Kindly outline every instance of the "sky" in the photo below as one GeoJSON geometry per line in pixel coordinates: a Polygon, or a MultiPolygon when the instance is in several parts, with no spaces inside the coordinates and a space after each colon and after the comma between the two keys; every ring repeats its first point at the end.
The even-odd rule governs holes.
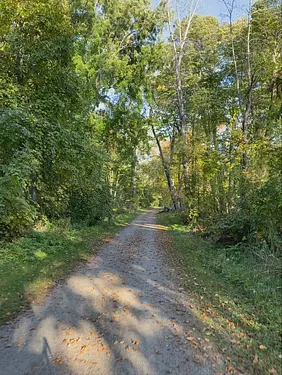
{"type": "MultiPolygon", "coordinates": [[[[223,15],[227,13],[226,12],[224,4],[218,0],[200,0],[199,13],[203,15],[211,15],[216,16],[221,22],[226,21],[226,17],[223,15]]],[[[237,5],[236,9],[234,12],[235,19],[245,14],[246,12],[247,7],[248,9],[249,0],[237,0],[237,5]]]]}
{"type": "MultiPolygon", "coordinates": [[[[197,13],[203,15],[212,15],[216,17],[222,22],[226,21],[226,17],[224,17],[225,9],[224,5],[219,1],[221,0],[200,0],[200,1],[197,13]]],[[[245,14],[249,3],[249,0],[237,0],[236,2],[237,4],[236,11],[234,11],[234,17],[235,19],[245,14]]],[[[159,1],[157,0],[152,0],[153,6],[155,6],[159,1]]]]}

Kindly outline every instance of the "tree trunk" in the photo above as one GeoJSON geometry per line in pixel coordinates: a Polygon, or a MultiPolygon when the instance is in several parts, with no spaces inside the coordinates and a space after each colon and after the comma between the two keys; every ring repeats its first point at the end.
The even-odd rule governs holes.
{"type": "Polygon", "coordinates": [[[179,55],[175,57],[175,65],[176,79],[177,99],[178,105],[179,121],[180,123],[178,128],[179,130],[179,135],[181,136],[183,145],[183,151],[182,164],[183,170],[184,190],[187,195],[188,190],[189,178],[188,161],[187,156],[188,148],[186,132],[186,116],[184,108],[184,104],[182,84],[181,75],[181,65],[182,61],[183,51],[180,51],[179,55]]]}
{"type": "MultiPolygon", "coordinates": [[[[252,0],[250,0],[249,3],[248,24],[247,43],[247,67],[248,85],[248,89],[246,97],[246,103],[245,108],[243,114],[242,129],[244,141],[245,146],[247,146],[249,138],[249,131],[251,120],[252,97],[253,81],[252,68],[251,51],[250,40],[251,36],[252,16],[251,11],[252,13],[252,0]]],[[[242,165],[243,169],[247,169],[247,150],[245,149],[243,153],[242,160],[242,165]]]]}
{"type": "Polygon", "coordinates": [[[174,188],[173,183],[170,172],[170,169],[165,160],[164,156],[159,139],[158,139],[154,126],[152,126],[152,131],[156,141],[159,151],[166,178],[169,191],[172,203],[175,210],[179,209],[178,208],[177,200],[174,193],[174,188]]]}

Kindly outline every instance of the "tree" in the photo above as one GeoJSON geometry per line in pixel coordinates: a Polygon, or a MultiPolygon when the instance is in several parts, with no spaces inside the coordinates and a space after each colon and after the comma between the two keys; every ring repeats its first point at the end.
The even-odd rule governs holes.
{"type": "Polygon", "coordinates": [[[150,1],[97,1],[93,3],[80,0],[70,1],[49,0],[44,2],[34,0],[1,2],[1,82],[3,89],[0,93],[1,106],[0,197],[1,204],[0,225],[2,234],[13,236],[28,228],[43,214],[51,218],[69,216],[75,221],[83,221],[89,224],[110,215],[114,204],[134,194],[137,149],[146,143],[146,130],[142,123],[144,102],[154,61],[157,36],[162,23],[158,12],[152,12],[150,1]],[[126,176],[132,176],[130,186],[125,186],[126,177],[119,181],[121,164],[126,165],[126,176]],[[116,192],[112,183],[118,179],[120,188],[116,192]],[[113,164],[119,167],[116,172],[113,164]]]}

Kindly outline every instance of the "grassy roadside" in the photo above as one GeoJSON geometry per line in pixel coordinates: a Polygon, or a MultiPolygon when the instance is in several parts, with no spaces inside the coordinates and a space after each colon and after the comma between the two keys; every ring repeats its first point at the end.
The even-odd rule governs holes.
{"type": "Polygon", "coordinates": [[[89,259],[93,254],[96,247],[134,219],[137,213],[125,213],[117,216],[112,220],[101,222],[95,226],[90,228],[75,228],[65,221],[60,221],[54,224],[50,227],[44,226],[33,230],[25,236],[18,239],[11,243],[0,244],[0,324],[4,323],[26,308],[35,300],[40,301],[44,296],[50,287],[60,278],[68,274],[80,262],[89,259]]]}
{"type": "Polygon", "coordinates": [[[205,331],[207,339],[214,342],[227,359],[226,373],[235,373],[235,369],[239,369],[243,374],[281,374],[281,363],[282,359],[281,344],[281,307],[282,295],[280,274],[273,273],[249,253],[227,248],[217,246],[192,233],[187,227],[179,224],[179,219],[176,215],[168,214],[161,214],[158,221],[168,228],[168,234],[171,246],[170,250],[172,262],[176,262],[184,284],[192,295],[194,312],[206,327],[205,331]],[[177,258],[175,252],[179,253],[177,258]]]}

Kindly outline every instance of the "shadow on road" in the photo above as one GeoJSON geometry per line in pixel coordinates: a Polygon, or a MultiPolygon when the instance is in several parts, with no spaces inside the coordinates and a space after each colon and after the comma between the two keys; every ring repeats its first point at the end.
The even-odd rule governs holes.
{"type": "Polygon", "coordinates": [[[0,363],[2,375],[33,374],[72,374],[76,375],[91,374],[138,374],[142,375],[165,374],[213,374],[215,370],[211,364],[212,348],[201,336],[199,325],[196,321],[192,311],[189,307],[189,299],[179,287],[177,277],[165,263],[158,242],[158,232],[162,232],[166,228],[156,225],[154,213],[147,213],[142,215],[118,235],[112,243],[106,245],[93,260],[68,279],[66,283],[57,287],[42,306],[33,306],[33,312],[23,315],[10,332],[5,327],[0,334],[5,336],[0,345],[0,363]],[[11,347],[5,347],[6,340],[11,340],[11,347]]]}

